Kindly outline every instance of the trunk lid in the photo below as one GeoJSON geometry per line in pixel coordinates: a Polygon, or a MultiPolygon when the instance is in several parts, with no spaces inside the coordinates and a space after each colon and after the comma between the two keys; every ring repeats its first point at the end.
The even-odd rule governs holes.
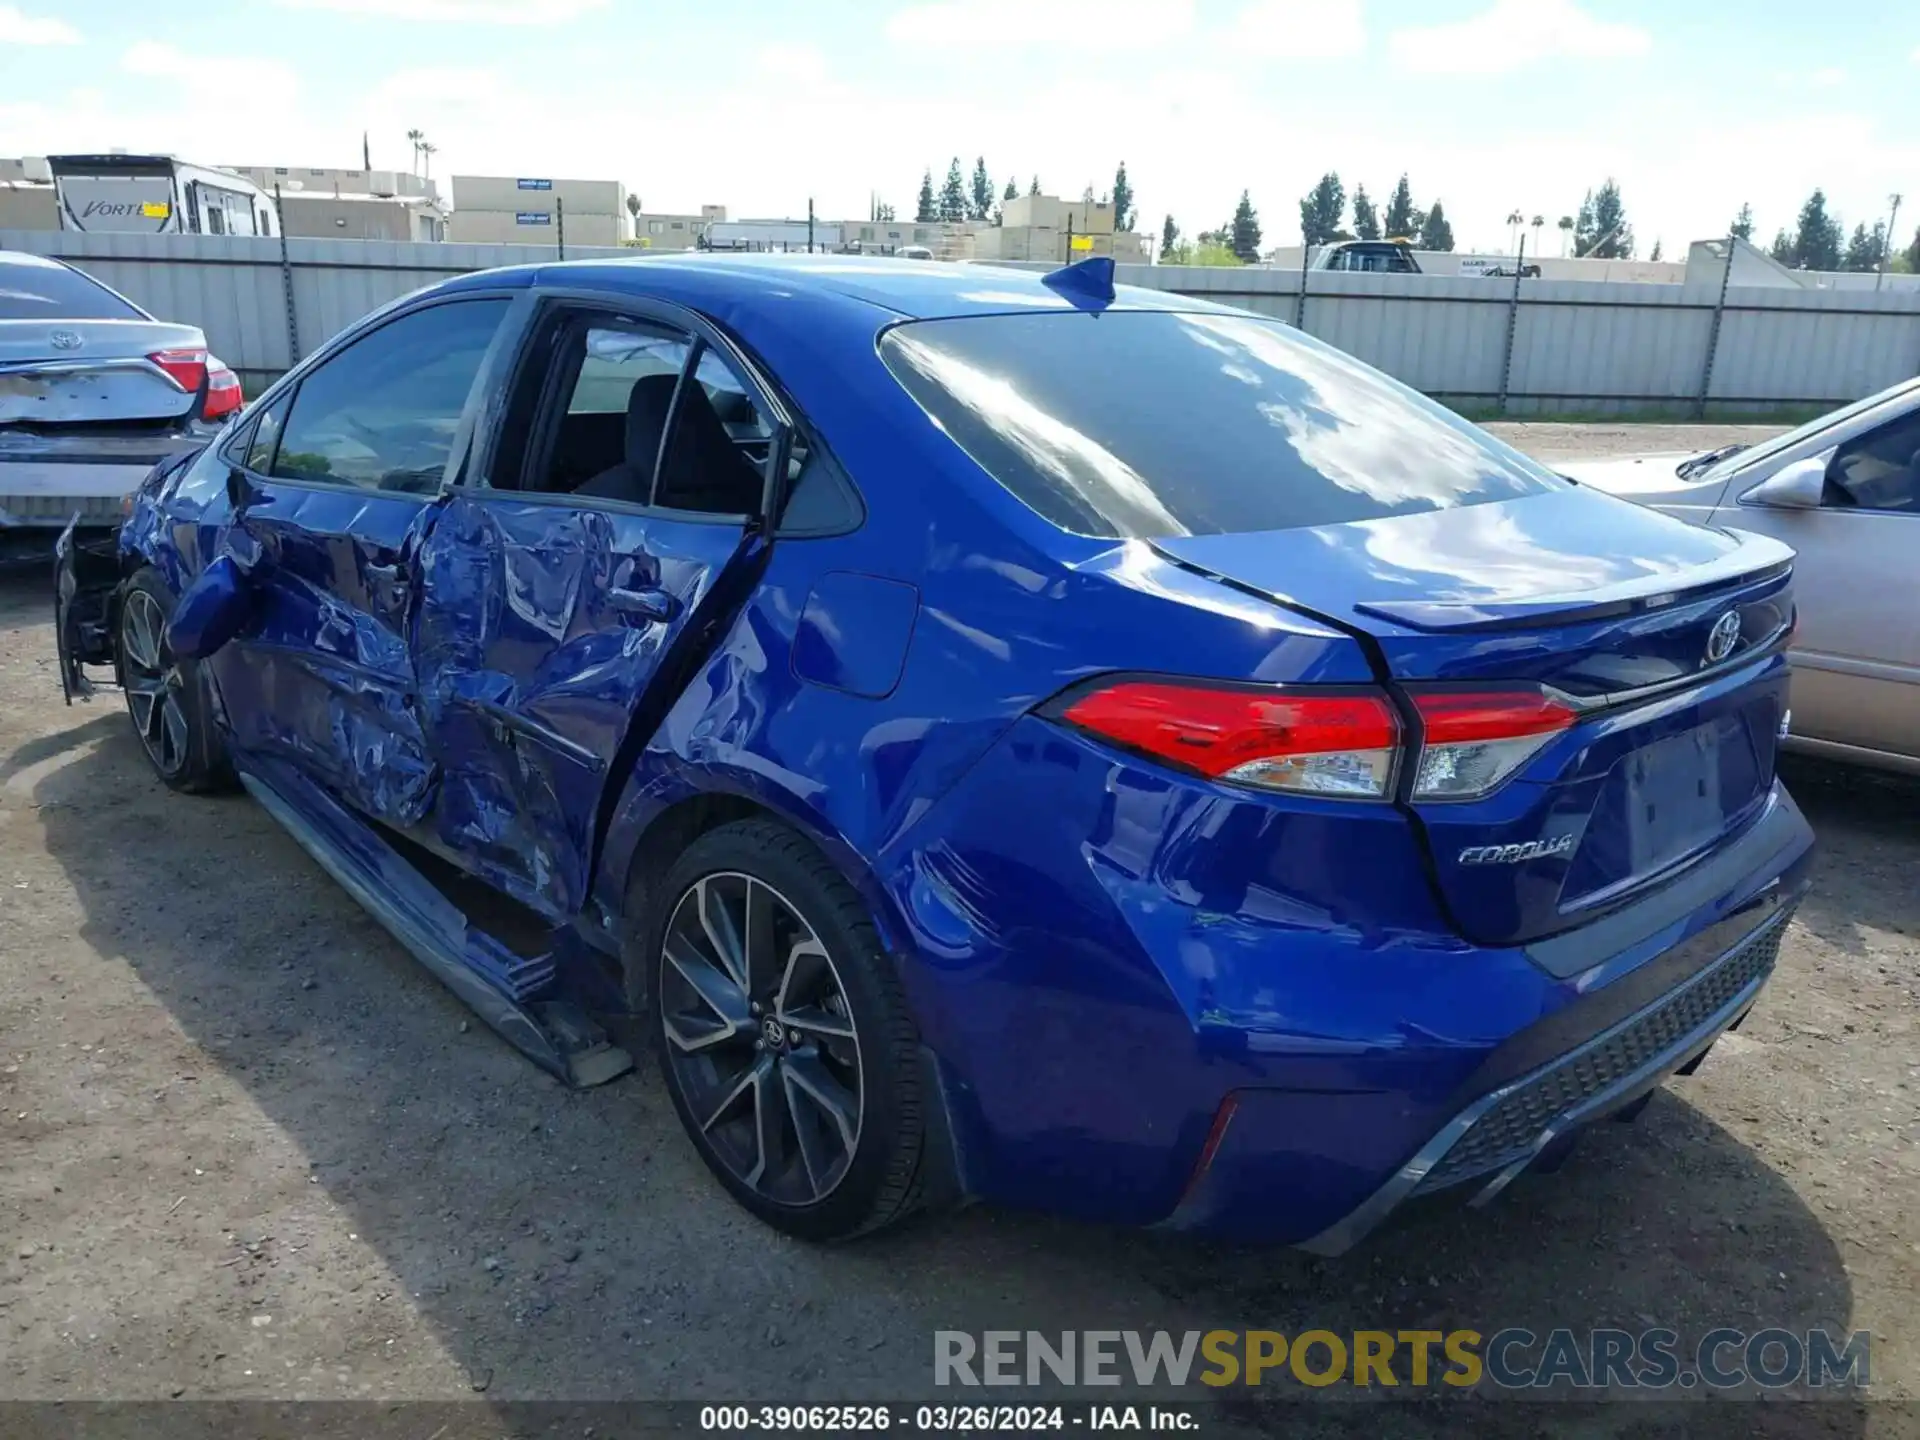
{"type": "Polygon", "coordinates": [[[1517,944],[1575,926],[1629,901],[1728,842],[1759,814],[1771,785],[1787,694],[1782,642],[1791,620],[1791,550],[1763,537],[1695,528],[1591,491],[1573,490],[1352,523],[1269,532],[1176,537],[1153,542],[1182,563],[1317,614],[1361,638],[1386,682],[1406,700],[1435,687],[1541,686],[1567,699],[1577,717],[1496,790],[1477,800],[1418,801],[1404,775],[1401,802],[1424,836],[1437,885],[1463,934],[1482,944],[1517,944]]]}
{"type": "Polygon", "coordinates": [[[0,320],[0,432],[9,426],[48,427],[112,425],[186,419],[197,400],[146,358],[155,352],[206,348],[204,334],[196,327],[149,320],[0,320]]]}

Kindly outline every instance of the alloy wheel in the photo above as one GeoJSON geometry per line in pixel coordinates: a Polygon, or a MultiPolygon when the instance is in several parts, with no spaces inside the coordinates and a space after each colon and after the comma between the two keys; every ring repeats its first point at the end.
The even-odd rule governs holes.
{"type": "Polygon", "coordinates": [[[164,638],[166,620],[154,598],[143,589],[136,588],[127,593],[122,622],[122,639],[125,673],[123,679],[132,720],[151,761],[164,777],[172,777],[183,771],[189,756],[189,728],[182,702],[183,679],[178,666],[167,657],[164,638]]]}
{"type": "Polygon", "coordinates": [[[822,1201],[844,1180],[859,1144],[863,1107],[860,1042],[843,985],[825,945],[797,908],[772,887],[750,875],[723,871],[697,880],[678,900],[664,932],[660,995],[667,1059],[688,1111],[713,1155],[742,1186],[777,1204],[805,1206],[822,1201]]]}

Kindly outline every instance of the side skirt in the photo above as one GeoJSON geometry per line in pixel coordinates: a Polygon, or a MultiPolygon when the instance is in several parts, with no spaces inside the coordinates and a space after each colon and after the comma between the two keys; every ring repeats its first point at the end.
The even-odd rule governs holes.
{"type": "Polygon", "coordinates": [[[288,767],[250,757],[238,765],[242,784],[270,815],[356,900],[480,1018],[536,1064],[573,1088],[585,1088],[612,1080],[633,1067],[631,1055],[611,1043],[602,1029],[574,1006],[528,993],[510,994],[498,983],[504,947],[470,924],[467,916],[377,833],[319,787],[288,767]]]}

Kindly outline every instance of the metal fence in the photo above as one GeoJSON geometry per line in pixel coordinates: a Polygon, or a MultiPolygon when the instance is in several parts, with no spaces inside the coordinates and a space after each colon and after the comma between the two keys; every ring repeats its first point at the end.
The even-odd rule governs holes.
{"type": "MultiPolygon", "coordinates": [[[[1817,410],[1844,403],[1920,373],[1920,291],[1814,291],[1705,284],[1663,285],[1138,265],[1119,267],[1119,281],[1218,301],[1284,319],[1451,405],[1474,414],[1705,415],[1817,410]]],[[[554,260],[554,247],[336,240],[0,231],[0,246],[67,258],[162,317],[201,325],[214,349],[254,390],[368,310],[437,279],[489,266],[554,260]]],[[[633,257],[634,250],[569,248],[568,258],[633,257]]]]}

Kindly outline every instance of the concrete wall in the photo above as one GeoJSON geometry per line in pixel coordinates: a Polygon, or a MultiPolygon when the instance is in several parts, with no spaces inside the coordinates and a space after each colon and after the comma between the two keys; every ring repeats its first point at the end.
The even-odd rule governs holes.
{"type": "MultiPolygon", "coordinates": [[[[1119,281],[1211,299],[1292,322],[1427,393],[1477,413],[1495,407],[1506,371],[1509,413],[1686,413],[1701,396],[1719,286],[1523,280],[1512,311],[1513,283],[1467,278],[1310,273],[1302,306],[1298,270],[1121,265],[1119,281]]],[[[1814,291],[1734,285],[1727,294],[1706,400],[1718,410],[1816,409],[1847,402],[1920,373],[1920,290],[1814,291]]],[[[217,353],[242,373],[251,391],[292,362],[279,242],[242,237],[115,235],[0,230],[0,247],[66,257],[162,317],[201,325],[217,353]]],[[[488,266],[553,260],[552,245],[507,246],[289,239],[287,247],[300,350],[307,352],[369,310],[436,279],[488,266]]],[[[575,248],[569,223],[569,257],[635,256],[634,250],[575,248]]]]}

